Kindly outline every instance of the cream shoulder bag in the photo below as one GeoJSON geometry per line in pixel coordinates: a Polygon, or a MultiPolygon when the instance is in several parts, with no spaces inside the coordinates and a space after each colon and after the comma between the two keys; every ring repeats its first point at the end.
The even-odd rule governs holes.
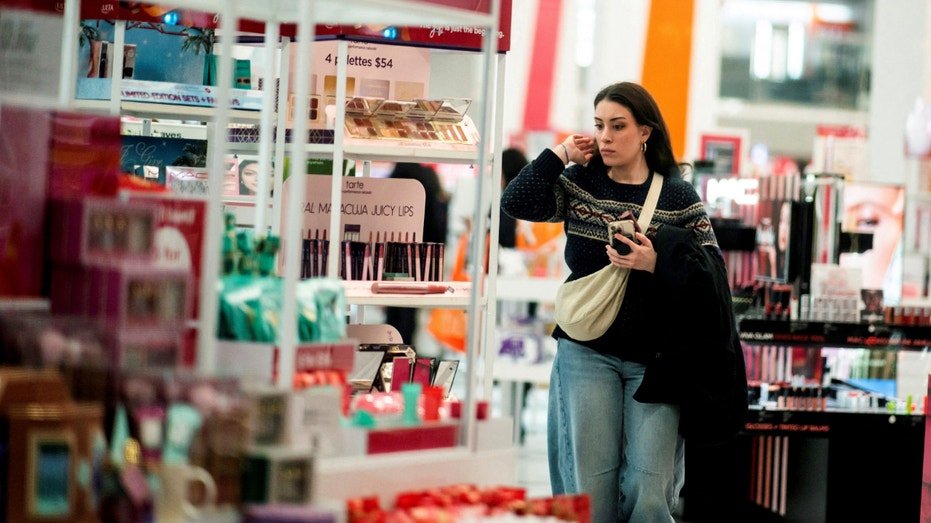
{"type": "MultiPolygon", "coordinates": [[[[630,269],[622,268],[610,264],[602,269],[584,277],[562,284],[557,292],[555,304],[556,321],[560,328],[572,338],[579,341],[588,341],[599,337],[606,332],[615,319],[621,306],[626,290],[630,269]]],[[[663,176],[655,172],[638,221],[641,230],[646,231],[650,224],[663,183],[663,176]]]]}

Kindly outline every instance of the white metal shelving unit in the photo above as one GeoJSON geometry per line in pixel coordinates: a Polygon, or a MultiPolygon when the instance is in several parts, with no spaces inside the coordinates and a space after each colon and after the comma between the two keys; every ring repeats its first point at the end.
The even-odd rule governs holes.
{"type": "MultiPolygon", "coordinates": [[[[266,85],[274,85],[275,76],[309,78],[316,24],[350,25],[371,23],[404,26],[483,27],[481,99],[472,105],[474,120],[483,140],[475,150],[432,151],[375,144],[368,146],[343,143],[343,133],[337,131],[333,145],[285,144],[283,111],[273,105],[273,90],[265,90],[262,111],[227,109],[222,101],[230,100],[231,88],[221,81],[214,89],[219,108],[209,108],[121,101],[118,79],[114,79],[109,102],[76,101],[74,97],[80,0],[64,1],[61,78],[57,100],[28,101],[20,96],[0,96],[0,103],[23,103],[61,109],[75,109],[138,117],[206,121],[210,143],[207,218],[199,292],[201,311],[217,311],[220,245],[223,163],[231,147],[226,133],[230,122],[260,123],[259,156],[267,167],[271,157],[290,157],[293,165],[303,165],[308,157],[332,157],[334,181],[343,176],[339,168],[344,158],[365,161],[410,161],[428,163],[458,163],[478,165],[470,259],[483,259],[486,229],[491,231],[488,275],[484,276],[482,264],[473,264],[471,279],[484,285],[450,282],[455,288],[454,296],[379,296],[347,284],[347,302],[358,305],[465,308],[470,311],[466,368],[468,372],[459,447],[453,449],[411,452],[352,459],[332,458],[320,460],[314,480],[319,501],[339,504],[345,497],[376,493],[387,498],[401,490],[461,482],[494,485],[516,481],[516,453],[514,449],[484,451],[478,448],[477,398],[482,367],[485,371],[484,397],[491,398],[491,371],[495,356],[483,348],[493,339],[494,296],[497,267],[497,207],[490,204],[500,196],[500,164],[495,152],[501,149],[501,115],[504,77],[504,56],[496,53],[500,0],[491,0],[488,14],[410,0],[268,0],[259,3],[242,0],[162,0],[158,3],[219,14],[220,34],[235,35],[238,19],[265,21],[266,56],[271,57],[281,41],[280,24],[296,24],[297,71],[288,71],[287,59],[266,71],[266,85]],[[482,189],[484,183],[492,183],[490,192],[482,189]],[[280,135],[270,136],[276,126],[280,135]]],[[[283,297],[279,368],[279,376],[293,375],[296,344],[296,301],[293,291],[283,297]]],[[[209,376],[217,369],[216,315],[208,312],[199,318],[197,368],[209,376]]],[[[229,77],[233,38],[219,38],[218,78],[229,77]]],[[[294,114],[307,114],[309,93],[306,80],[296,82],[294,114]]],[[[293,290],[299,274],[299,260],[293,256],[284,262],[284,288],[293,290]]],[[[304,177],[293,177],[288,207],[299,208],[305,187],[304,177]]],[[[292,246],[301,242],[298,220],[288,220],[280,234],[292,246]]],[[[117,28],[114,62],[120,63],[124,32],[117,28]]],[[[307,136],[307,122],[298,118],[292,130],[293,136],[307,136]]],[[[330,199],[335,209],[341,203],[340,183],[335,182],[330,199]]],[[[344,111],[337,111],[334,129],[344,129],[344,111]]],[[[267,192],[260,186],[257,208],[265,208],[267,192]]],[[[346,99],[344,82],[338,82],[337,103],[346,99]]],[[[332,213],[330,230],[338,230],[340,213],[332,213]]],[[[276,185],[281,181],[281,162],[276,162],[276,185]]],[[[331,257],[330,274],[338,274],[335,257],[331,257]]],[[[341,40],[340,52],[346,57],[346,40],[341,40]]],[[[345,58],[339,74],[345,77],[345,58]]],[[[290,387],[287,378],[277,385],[290,387]]]]}

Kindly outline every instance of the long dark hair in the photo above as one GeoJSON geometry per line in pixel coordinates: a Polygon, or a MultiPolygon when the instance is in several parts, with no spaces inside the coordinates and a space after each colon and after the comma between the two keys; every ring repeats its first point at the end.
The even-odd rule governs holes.
{"type": "Polygon", "coordinates": [[[681,165],[676,159],[673,153],[669,133],[665,122],[656,101],[648,91],[640,85],[632,82],[619,82],[603,88],[596,96],[594,100],[594,106],[606,99],[624,106],[629,110],[637,124],[651,127],[652,131],[646,143],[647,147],[645,157],[648,167],[653,171],[672,177],[681,177],[681,165]]]}
{"type": "Polygon", "coordinates": [[[449,196],[443,187],[437,171],[431,165],[406,162],[398,162],[389,176],[393,178],[414,179],[423,185],[425,192],[425,202],[423,236],[419,241],[430,242],[446,242],[448,222],[448,206],[449,196]]]}

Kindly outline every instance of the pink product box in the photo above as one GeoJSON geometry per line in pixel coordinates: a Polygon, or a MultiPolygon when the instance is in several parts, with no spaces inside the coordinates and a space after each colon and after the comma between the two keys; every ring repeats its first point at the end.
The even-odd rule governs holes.
{"type": "Polygon", "coordinates": [[[121,141],[121,125],[120,118],[115,116],[103,116],[77,112],[60,111],[53,114],[53,125],[52,144],[59,145],[91,146],[114,145],[118,151],[121,141]]]}
{"type": "Polygon", "coordinates": [[[137,201],[123,202],[108,198],[89,198],[81,200],[50,200],[50,257],[53,262],[69,264],[78,263],[86,265],[116,265],[124,262],[149,263],[155,259],[155,246],[154,237],[156,228],[157,206],[151,203],[137,201]]]}
{"type": "Polygon", "coordinates": [[[121,267],[87,267],[86,272],[90,280],[87,284],[91,295],[89,316],[114,319],[120,326],[131,327],[171,327],[183,325],[192,315],[193,289],[191,273],[185,269],[173,269],[129,264],[121,267]]]}

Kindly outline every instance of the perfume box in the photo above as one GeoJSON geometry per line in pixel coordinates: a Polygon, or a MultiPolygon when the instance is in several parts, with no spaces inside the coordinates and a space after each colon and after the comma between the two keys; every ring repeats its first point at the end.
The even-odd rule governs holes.
{"type": "Polygon", "coordinates": [[[154,239],[157,206],[147,202],[125,202],[110,198],[92,197],[79,200],[52,199],[49,204],[50,258],[54,263],[108,266],[126,262],[147,263],[155,258],[154,239]]]}

